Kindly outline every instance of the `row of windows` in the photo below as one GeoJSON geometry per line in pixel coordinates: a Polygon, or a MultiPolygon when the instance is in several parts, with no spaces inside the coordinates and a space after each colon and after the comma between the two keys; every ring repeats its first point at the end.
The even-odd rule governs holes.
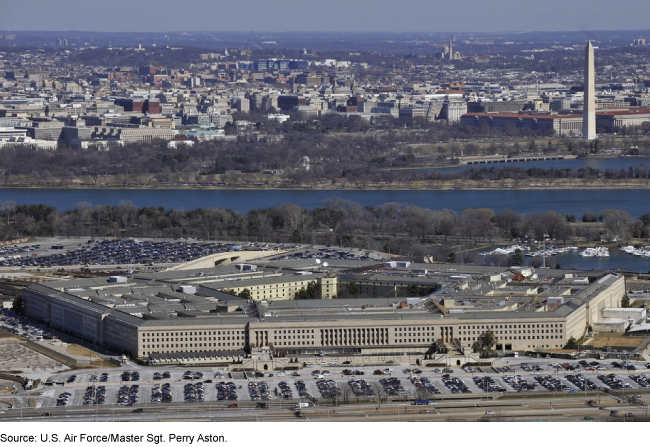
{"type": "MultiPolygon", "coordinates": [[[[307,285],[303,282],[300,282],[300,284],[296,283],[292,284],[293,283],[283,283],[275,285],[268,285],[269,290],[270,289],[276,289],[281,288],[298,286],[298,285],[302,286],[307,285]]],[[[234,289],[234,290],[239,291],[244,290],[242,289],[246,288],[252,291],[261,290],[259,289],[263,290],[267,288],[267,285],[263,285],[261,286],[257,286],[239,287],[234,289]]]]}
{"type": "Polygon", "coordinates": [[[408,332],[417,331],[431,331],[435,330],[435,327],[406,327],[404,328],[396,328],[395,327],[394,332],[400,332],[404,331],[408,332]]]}
{"type": "Polygon", "coordinates": [[[306,329],[308,330],[303,329],[301,333],[301,330],[291,330],[274,330],[273,333],[276,334],[284,334],[309,333],[314,333],[314,332],[313,328],[312,330],[306,329]]]}
{"type": "MultiPolygon", "coordinates": [[[[234,340],[241,341],[245,340],[245,331],[233,330],[221,331],[179,332],[143,333],[144,343],[188,341],[209,341],[234,340]],[[195,338],[195,335],[208,336],[195,338]],[[243,335],[228,337],[226,335],[243,335]],[[177,336],[193,336],[181,338],[177,336]],[[161,338],[171,336],[176,338],[161,338]],[[218,334],[222,337],[213,337],[218,334]]],[[[460,335],[480,335],[485,329],[520,329],[516,331],[508,331],[496,330],[495,333],[500,335],[507,334],[554,333],[562,333],[562,324],[523,324],[501,325],[472,325],[460,326],[460,335]]],[[[407,327],[393,328],[395,335],[404,337],[419,336],[430,337],[434,335],[437,328],[432,326],[421,326],[417,327],[407,327]]],[[[315,338],[313,335],[302,336],[293,334],[314,334],[315,329],[295,329],[291,330],[273,330],[274,340],[315,338]],[[290,337],[283,334],[292,334],[290,337]]],[[[389,329],[373,328],[344,328],[340,329],[323,329],[324,334],[333,333],[339,333],[344,334],[351,330],[353,334],[358,331],[380,331],[389,329]]],[[[453,330],[453,327],[439,327],[443,329],[453,330]]]]}
{"type": "MultiPolygon", "coordinates": [[[[527,334],[534,333],[561,333],[563,329],[524,329],[522,330],[503,331],[499,330],[493,332],[496,334],[516,334],[529,333],[527,334]]],[[[479,331],[460,331],[460,335],[479,335],[483,332],[479,331]]]]}
{"type": "Polygon", "coordinates": [[[561,328],[564,326],[561,324],[554,323],[550,324],[525,324],[503,325],[492,325],[470,326],[460,326],[459,329],[505,329],[528,328],[561,328]]]}
{"type": "Polygon", "coordinates": [[[144,338],[150,337],[169,336],[179,336],[213,335],[240,335],[244,334],[244,331],[214,331],[192,332],[177,332],[147,333],[143,333],[144,338]]]}
{"type": "Polygon", "coordinates": [[[147,339],[143,340],[144,343],[179,341],[202,341],[225,340],[244,340],[244,337],[235,336],[229,337],[231,336],[225,336],[221,337],[189,337],[187,338],[183,337],[179,337],[147,339]]]}
{"type": "Polygon", "coordinates": [[[314,335],[305,335],[301,336],[299,335],[295,336],[289,335],[291,336],[274,336],[274,339],[278,339],[276,340],[283,339],[297,339],[314,338],[314,335]]]}
{"type": "MultiPolygon", "coordinates": [[[[159,353],[168,353],[175,352],[177,351],[169,350],[155,350],[157,351],[147,352],[143,352],[142,355],[145,356],[148,354],[159,353]]],[[[197,352],[202,351],[204,350],[190,349],[189,350],[185,350],[182,352],[197,352]]]]}
{"type": "MultiPolygon", "coordinates": [[[[563,337],[558,335],[542,336],[537,335],[537,336],[531,335],[533,336],[527,335],[529,336],[518,336],[504,337],[507,339],[521,340],[524,339],[560,339],[563,337]]],[[[476,341],[479,339],[476,337],[461,337],[462,341],[476,341]]]]}
{"type": "Polygon", "coordinates": [[[161,344],[163,345],[157,344],[146,345],[143,347],[147,349],[162,348],[175,348],[192,347],[196,346],[197,347],[232,347],[241,346],[241,343],[198,343],[182,344],[177,344],[171,343],[173,344],[161,344]]]}

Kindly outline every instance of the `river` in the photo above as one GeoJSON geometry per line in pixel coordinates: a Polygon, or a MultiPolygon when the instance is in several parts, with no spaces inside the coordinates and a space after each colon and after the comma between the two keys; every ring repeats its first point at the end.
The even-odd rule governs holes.
{"type": "Polygon", "coordinates": [[[19,204],[29,203],[50,205],[62,210],[73,209],[78,202],[88,202],[94,205],[116,205],[125,200],[129,200],[136,206],[162,206],[168,209],[181,208],[188,210],[210,206],[228,208],[244,213],[250,210],[291,203],[309,209],[322,206],[323,199],[334,196],[357,202],[364,206],[377,206],[389,202],[398,202],[431,209],[451,209],[459,212],[467,208],[491,208],[497,213],[507,209],[521,213],[535,213],[550,210],[565,214],[574,214],[579,219],[585,211],[599,212],[605,209],[616,208],[625,210],[634,217],[650,212],[649,191],[645,190],[465,190],[301,190],[165,190],[111,189],[107,190],[91,189],[14,189],[0,188],[0,200],[13,200],[19,204]]]}

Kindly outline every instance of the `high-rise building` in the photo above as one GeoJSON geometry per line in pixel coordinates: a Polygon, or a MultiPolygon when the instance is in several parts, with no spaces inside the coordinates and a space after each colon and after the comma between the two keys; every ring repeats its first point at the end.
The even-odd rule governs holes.
{"type": "Polygon", "coordinates": [[[591,41],[589,41],[585,50],[584,88],[583,126],[583,139],[592,140],[596,138],[596,121],[595,82],[594,50],[591,41]]]}
{"type": "Polygon", "coordinates": [[[467,114],[467,103],[463,100],[445,100],[443,104],[439,115],[441,119],[446,119],[448,124],[459,123],[463,115],[467,114]]]}

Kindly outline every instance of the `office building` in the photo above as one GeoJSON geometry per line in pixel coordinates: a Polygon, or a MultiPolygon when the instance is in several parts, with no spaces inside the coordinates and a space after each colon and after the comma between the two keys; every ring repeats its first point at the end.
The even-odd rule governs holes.
{"type": "Polygon", "coordinates": [[[136,112],[154,114],[161,114],[161,109],[160,102],[157,100],[125,98],[119,98],[114,101],[115,104],[124,108],[124,112],[136,112]]]}
{"type": "Polygon", "coordinates": [[[26,137],[27,135],[27,130],[23,129],[19,129],[12,127],[0,127],[0,138],[19,137],[26,137]]]}
{"type": "Polygon", "coordinates": [[[278,108],[282,110],[292,110],[296,107],[309,105],[307,103],[307,98],[298,96],[280,95],[277,100],[278,108]]]}
{"type": "Polygon", "coordinates": [[[443,104],[440,114],[440,118],[447,120],[448,124],[453,124],[461,122],[461,117],[467,113],[467,103],[463,100],[446,100],[443,104]]]}
{"type": "Polygon", "coordinates": [[[29,286],[24,291],[25,310],[27,315],[86,340],[131,354],[144,361],[153,361],[160,355],[182,357],[190,353],[219,357],[223,351],[242,350],[249,352],[265,349],[276,355],[313,354],[323,351],[334,356],[356,354],[377,355],[426,354],[438,344],[446,344],[468,352],[488,329],[497,336],[496,350],[503,352],[558,349],[564,347],[569,339],[583,337],[588,326],[607,321],[602,309],[617,308],[626,289],[621,275],[586,272],[545,271],[543,279],[516,279],[533,272],[492,267],[443,265],[415,264],[401,268],[390,268],[390,275],[378,268],[376,261],[332,261],[326,275],[312,260],[262,263],[247,271],[231,265],[220,265],[206,269],[173,271],[126,276],[117,281],[110,278],[77,279],[29,286]],[[310,283],[316,284],[321,299],[294,300],[295,293],[310,283]],[[340,294],[354,282],[362,294],[357,298],[325,299],[340,294]],[[404,296],[413,284],[434,291],[425,297],[404,296]],[[252,297],[246,300],[231,294],[246,289],[252,297]]]}

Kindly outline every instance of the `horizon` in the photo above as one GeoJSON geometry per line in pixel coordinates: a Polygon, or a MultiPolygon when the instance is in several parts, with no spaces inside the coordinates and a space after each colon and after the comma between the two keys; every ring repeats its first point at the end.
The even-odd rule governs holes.
{"type": "Polygon", "coordinates": [[[137,30],[141,32],[174,32],[178,29],[203,32],[246,32],[263,29],[257,32],[300,32],[305,29],[328,32],[345,32],[352,30],[363,32],[424,32],[436,28],[436,32],[450,33],[463,32],[526,32],[530,29],[543,29],[542,23],[548,24],[547,32],[592,32],[596,30],[638,30],[647,26],[646,18],[650,13],[650,1],[628,0],[623,7],[613,8],[611,2],[604,0],[575,0],[571,2],[560,0],[523,4],[516,0],[465,0],[461,10],[471,12],[458,19],[458,9],[450,7],[449,2],[418,0],[403,0],[398,4],[390,0],[357,0],[353,2],[333,0],[324,7],[320,3],[304,2],[297,7],[294,0],[279,0],[271,4],[260,0],[247,0],[238,4],[196,0],[190,5],[183,5],[167,0],[132,2],[128,0],[113,0],[102,8],[100,21],[97,10],[81,0],[68,0],[62,8],[60,3],[43,0],[23,0],[20,4],[4,2],[0,25],[2,29],[31,31],[44,30],[55,32],[67,30],[110,32],[127,32],[137,30]]]}
{"type": "Polygon", "coordinates": [[[179,33],[179,34],[188,33],[230,34],[237,33],[248,35],[252,34],[257,35],[265,33],[288,34],[340,34],[344,35],[365,34],[425,34],[434,35],[439,34],[443,35],[478,34],[518,34],[553,33],[557,32],[568,33],[579,33],[626,32],[650,32],[650,28],[641,28],[637,29],[604,29],[582,30],[569,30],[565,29],[551,30],[544,30],[540,29],[527,31],[515,30],[487,31],[478,30],[468,31],[428,31],[424,30],[394,31],[367,30],[361,31],[319,30],[312,31],[308,30],[293,30],[289,31],[277,30],[259,30],[255,31],[241,30],[172,30],[148,31],[105,31],[74,29],[0,29],[0,32],[35,33],[71,33],[75,32],[82,33],[111,34],[119,33],[146,34],[179,33]]]}

